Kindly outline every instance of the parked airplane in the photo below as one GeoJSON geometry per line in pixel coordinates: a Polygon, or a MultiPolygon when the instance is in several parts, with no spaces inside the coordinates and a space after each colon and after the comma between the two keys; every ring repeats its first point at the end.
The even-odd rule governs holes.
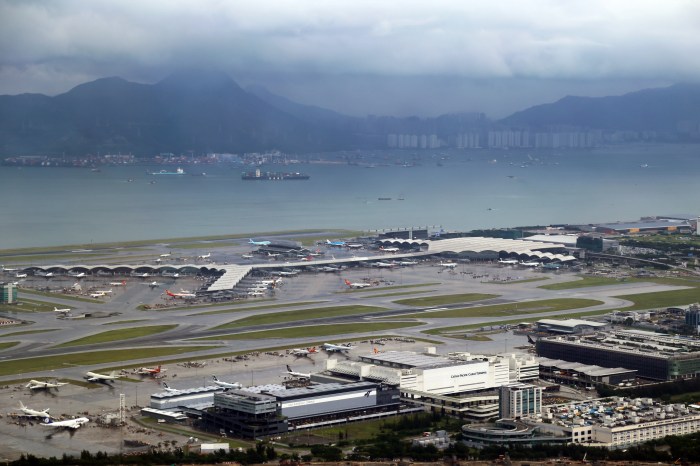
{"type": "Polygon", "coordinates": [[[160,286],[160,283],[156,281],[154,281],[147,284],[150,288],[155,288],[160,286]]]}
{"type": "Polygon", "coordinates": [[[107,290],[96,290],[97,293],[108,294],[114,293],[113,292],[113,290],[111,289],[107,290]]]}
{"type": "Polygon", "coordinates": [[[399,266],[411,266],[419,264],[419,262],[418,261],[408,260],[405,260],[397,262],[399,266]]]}
{"type": "Polygon", "coordinates": [[[163,253],[165,254],[160,254],[159,258],[160,257],[163,258],[170,257],[171,255],[171,253],[163,253]]]}
{"type": "Polygon", "coordinates": [[[56,307],[54,307],[54,312],[61,313],[63,314],[70,313],[71,309],[69,308],[64,308],[60,309],[56,307]]]}
{"type": "Polygon", "coordinates": [[[522,261],[524,262],[520,262],[520,265],[527,267],[537,267],[541,266],[541,263],[536,261],[522,261]]]}
{"type": "Polygon", "coordinates": [[[271,244],[271,241],[264,240],[262,241],[254,241],[253,239],[249,239],[249,241],[248,243],[253,245],[260,246],[267,246],[271,244]]]}
{"type": "Polygon", "coordinates": [[[352,288],[359,289],[372,286],[373,285],[369,283],[359,282],[351,282],[345,278],[344,282],[348,287],[352,288]]]}
{"type": "Polygon", "coordinates": [[[380,247],[380,250],[384,252],[395,253],[399,251],[399,248],[397,247],[380,247]]]}
{"type": "Polygon", "coordinates": [[[372,263],[372,266],[379,268],[392,268],[396,265],[394,264],[389,262],[385,262],[380,261],[372,263]]]}
{"type": "Polygon", "coordinates": [[[83,272],[73,272],[68,274],[71,276],[77,278],[83,278],[87,275],[83,272]]]}
{"type": "Polygon", "coordinates": [[[97,382],[104,383],[116,380],[120,377],[115,370],[111,372],[111,373],[107,375],[94,372],[87,372],[85,377],[84,377],[87,381],[92,382],[97,382]]]}
{"type": "Polygon", "coordinates": [[[17,278],[27,278],[28,275],[25,273],[16,273],[15,276],[17,278]]]}
{"type": "Polygon", "coordinates": [[[439,264],[441,267],[453,269],[457,267],[457,263],[451,262],[440,262],[439,264]]]}
{"type": "Polygon", "coordinates": [[[51,417],[49,413],[49,407],[42,411],[35,410],[28,407],[23,404],[22,401],[18,401],[20,405],[19,410],[22,411],[23,415],[27,417],[37,417],[46,419],[51,417]]]}
{"type": "Polygon", "coordinates": [[[183,391],[176,389],[172,388],[167,385],[167,383],[163,382],[162,385],[162,387],[166,392],[171,393],[180,393],[183,391]]]}
{"type": "Polygon", "coordinates": [[[506,265],[516,265],[518,264],[518,260],[516,259],[500,259],[499,258],[498,263],[506,265]]]}
{"type": "Polygon", "coordinates": [[[339,241],[331,241],[327,239],[326,241],[326,245],[331,246],[338,246],[336,247],[344,246],[347,244],[345,243],[347,242],[338,240],[339,241]]]}
{"type": "Polygon", "coordinates": [[[97,292],[90,293],[89,296],[93,298],[100,298],[105,296],[105,293],[101,291],[95,291],[97,292]]]}
{"type": "Polygon", "coordinates": [[[112,286],[126,286],[126,280],[122,280],[121,282],[110,282],[109,285],[112,286]]]}
{"type": "Polygon", "coordinates": [[[146,278],[150,277],[150,274],[148,272],[140,273],[133,272],[132,271],[131,276],[139,278],[146,278]]]}
{"type": "Polygon", "coordinates": [[[6,268],[3,264],[1,267],[0,265],[0,270],[4,272],[15,272],[19,269],[15,268],[6,268]]]}
{"type": "Polygon", "coordinates": [[[213,382],[217,385],[225,388],[238,389],[242,388],[242,384],[238,383],[232,383],[219,380],[216,375],[212,375],[213,382]]]}
{"type": "Polygon", "coordinates": [[[346,352],[352,349],[354,349],[354,346],[348,345],[338,345],[327,343],[322,344],[322,349],[328,352],[346,352]]]}
{"type": "Polygon", "coordinates": [[[196,298],[196,294],[185,290],[181,290],[179,293],[174,293],[169,290],[166,289],[166,294],[171,297],[175,298],[184,299],[192,299],[196,298]]]}
{"type": "Polygon", "coordinates": [[[265,292],[261,291],[251,290],[250,289],[247,293],[248,296],[257,297],[266,295],[265,294],[265,292]]]}
{"type": "Polygon", "coordinates": [[[67,384],[62,382],[44,382],[32,379],[27,384],[24,388],[28,388],[31,390],[58,388],[67,384]]]}
{"type": "Polygon", "coordinates": [[[311,374],[309,373],[303,373],[295,371],[294,372],[288,364],[286,373],[291,376],[294,377],[302,378],[306,379],[310,379],[311,374]]]}
{"type": "Polygon", "coordinates": [[[266,254],[268,258],[269,257],[274,258],[280,256],[280,254],[278,253],[267,252],[266,254]]]}
{"type": "Polygon", "coordinates": [[[146,367],[142,367],[135,370],[135,374],[136,373],[140,375],[149,375],[154,376],[168,369],[163,368],[159,365],[157,366],[152,368],[146,367]]]}
{"type": "Polygon", "coordinates": [[[363,244],[359,243],[347,243],[344,245],[348,248],[353,249],[359,249],[363,247],[363,244]]]}
{"type": "Polygon", "coordinates": [[[61,428],[76,429],[80,428],[85,423],[89,422],[89,419],[85,417],[81,417],[68,420],[58,421],[51,421],[51,419],[47,417],[43,423],[40,424],[43,426],[61,428]]]}
{"type": "Polygon", "coordinates": [[[211,254],[212,253],[209,253],[205,254],[197,256],[197,259],[206,259],[210,258],[211,254]]]}
{"type": "Polygon", "coordinates": [[[54,277],[54,273],[52,272],[48,272],[43,275],[45,279],[46,278],[50,278],[54,277]]]}

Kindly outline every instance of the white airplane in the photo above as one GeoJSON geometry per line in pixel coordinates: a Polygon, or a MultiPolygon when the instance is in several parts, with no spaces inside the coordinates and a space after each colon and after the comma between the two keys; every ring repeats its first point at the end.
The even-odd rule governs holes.
{"type": "Polygon", "coordinates": [[[253,259],[253,255],[249,254],[243,254],[241,257],[244,259],[253,259]]]}
{"type": "Polygon", "coordinates": [[[105,293],[101,291],[95,291],[97,292],[90,293],[89,296],[93,298],[100,298],[105,296],[105,293]]]}
{"type": "Polygon", "coordinates": [[[400,261],[399,260],[398,265],[403,266],[408,266],[417,265],[418,263],[418,261],[405,260],[404,261],[400,261]]]}
{"type": "Polygon", "coordinates": [[[162,387],[166,392],[171,393],[180,393],[183,391],[176,389],[172,388],[167,385],[167,383],[163,382],[162,385],[162,387]]]}
{"type": "Polygon", "coordinates": [[[76,429],[80,428],[84,424],[90,421],[85,417],[81,417],[68,420],[58,421],[51,421],[51,419],[47,417],[43,423],[41,423],[42,426],[63,428],[76,429]]]}
{"type": "Polygon", "coordinates": [[[44,274],[45,279],[46,278],[50,278],[54,277],[54,273],[52,272],[48,272],[44,274]]]}
{"type": "Polygon", "coordinates": [[[263,291],[249,290],[247,293],[248,296],[258,297],[260,296],[264,296],[265,294],[263,291]]]}
{"type": "Polygon", "coordinates": [[[211,254],[212,253],[209,253],[205,254],[197,256],[197,259],[206,259],[210,258],[211,254]]]}
{"type": "Polygon", "coordinates": [[[182,291],[178,293],[174,293],[169,290],[166,289],[166,294],[171,297],[175,298],[186,299],[191,299],[196,298],[196,294],[185,290],[180,290],[182,291]]]}
{"type": "Polygon", "coordinates": [[[541,263],[536,261],[522,261],[524,262],[520,262],[520,265],[527,267],[537,267],[541,266],[541,263]]]}
{"type": "Polygon", "coordinates": [[[457,267],[457,263],[451,262],[440,262],[440,264],[439,264],[441,267],[453,269],[457,267]]]}
{"type": "Polygon", "coordinates": [[[506,265],[516,265],[518,264],[518,260],[516,259],[500,259],[499,258],[498,263],[506,265]]]}
{"type": "Polygon", "coordinates": [[[60,309],[56,307],[55,306],[53,311],[59,313],[68,313],[72,310],[69,308],[64,308],[60,309]]]}
{"type": "Polygon", "coordinates": [[[97,290],[96,292],[105,294],[109,294],[113,293],[113,290],[111,289],[107,290],[97,290]]]}
{"type": "Polygon", "coordinates": [[[303,373],[295,371],[293,371],[289,365],[286,365],[287,369],[286,374],[291,375],[289,376],[307,379],[310,379],[311,374],[309,373],[303,373]]]}
{"type": "Polygon", "coordinates": [[[249,239],[249,241],[248,243],[252,245],[263,246],[267,246],[271,244],[271,242],[266,240],[260,241],[254,241],[253,239],[249,239]]]}
{"type": "Polygon", "coordinates": [[[160,257],[163,258],[170,257],[171,255],[171,253],[163,253],[165,254],[160,254],[159,258],[160,257]]]}
{"type": "Polygon", "coordinates": [[[58,388],[62,386],[67,385],[67,383],[59,382],[44,382],[32,379],[27,384],[24,388],[28,388],[31,390],[58,388]]]}
{"type": "Polygon", "coordinates": [[[155,288],[160,286],[160,283],[156,281],[154,281],[147,284],[147,285],[152,288],[155,288]]]}
{"type": "Polygon", "coordinates": [[[389,262],[385,262],[379,261],[372,264],[374,267],[381,268],[392,268],[396,265],[394,264],[389,262]]]}
{"type": "Polygon", "coordinates": [[[399,248],[397,247],[380,247],[380,250],[384,252],[394,253],[399,251],[399,248]]]}
{"type": "Polygon", "coordinates": [[[83,278],[87,275],[83,272],[73,272],[68,274],[71,276],[77,278],[83,278]]]}
{"type": "Polygon", "coordinates": [[[357,243],[347,243],[344,245],[348,248],[353,249],[359,249],[363,247],[363,244],[357,243]]]}
{"type": "Polygon", "coordinates": [[[89,371],[84,378],[90,382],[107,382],[111,381],[116,380],[120,377],[115,370],[111,372],[111,373],[107,375],[89,371]]]}
{"type": "Polygon", "coordinates": [[[28,275],[25,273],[16,273],[15,276],[17,278],[27,278],[28,275]]]}
{"type": "Polygon", "coordinates": [[[280,254],[279,253],[275,253],[267,252],[267,257],[275,258],[276,257],[280,256],[280,254]]]}
{"type": "Polygon", "coordinates": [[[126,286],[126,280],[122,280],[121,282],[110,282],[109,285],[112,286],[126,286]]]}
{"type": "Polygon", "coordinates": [[[4,266],[0,266],[0,270],[4,272],[15,272],[19,269],[15,268],[7,268],[3,265],[4,266]]]}
{"type": "Polygon", "coordinates": [[[150,277],[150,274],[146,272],[142,273],[134,273],[132,272],[131,276],[141,278],[146,278],[150,277]]]}
{"type": "Polygon", "coordinates": [[[335,247],[345,246],[347,242],[338,240],[339,241],[331,241],[327,239],[326,241],[326,245],[331,246],[337,246],[335,247]]]}
{"type": "Polygon", "coordinates": [[[322,349],[328,352],[346,352],[356,347],[349,345],[338,345],[327,343],[322,344],[322,349]]]}
{"type": "Polygon", "coordinates": [[[20,405],[19,410],[27,417],[37,417],[46,419],[51,417],[49,413],[49,407],[42,411],[35,410],[30,408],[26,406],[20,401],[20,405]]]}
{"type": "Polygon", "coordinates": [[[213,382],[217,385],[226,388],[238,389],[242,388],[242,384],[238,383],[231,383],[219,380],[216,375],[212,375],[213,382]]]}
{"type": "Polygon", "coordinates": [[[348,287],[356,289],[359,289],[372,286],[373,285],[369,283],[359,282],[351,282],[345,278],[344,282],[348,287]]]}

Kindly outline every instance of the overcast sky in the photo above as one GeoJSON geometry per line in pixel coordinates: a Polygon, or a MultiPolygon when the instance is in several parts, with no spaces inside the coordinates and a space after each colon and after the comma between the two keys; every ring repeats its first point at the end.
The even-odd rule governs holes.
{"type": "Polygon", "coordinates": [[[119,76],[132,81],[154,83],[181,66],[224,69],[241,85],[259,84],[276,93],[304,103],[327,107],[348,114],[435,115],[448,112],[482,111],[495,118],[534,104],[557,100],[566,95],[607,95],[680,82],[700,82],[700,3],[696,0],[419,0],[244,0],[0,0],[0,94],[39,93],[57,95],[80,83],[107,76],[119,76]]]}

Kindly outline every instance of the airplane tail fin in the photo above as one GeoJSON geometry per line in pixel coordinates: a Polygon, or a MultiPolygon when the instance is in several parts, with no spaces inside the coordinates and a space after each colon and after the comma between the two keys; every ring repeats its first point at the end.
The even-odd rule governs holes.
{"type": "Polygon", "coordinates": [[[44,423],[47,424],[51,424],[52,422],[51,418],[50,417],[46,417],[44,420],[44,423]]]}
{"type": "Polygon", "coordinates": [[[344,280],[344,281],[347,286],[350,286],[351,284],[351,282],[347,279],[344,280]]]}
{"type": "Polygon", "coordinates": [[[292,372],[292,370],[290,366],[289,365],[285,366],[287,367],[288,372],[292,372]]]}
{"type": "Polygon", "coordinates": [[[19,401],[20,407],[21,409],[25,409],[26,407],[21,400],[19,401]]]}
{"type": "Polygon", "coordinates": [[[115,377],[117,376],[117,372],[115,371],[111,371],[109,375],[111,377],[115,377]]]}
{"type": "Polygon", "coordinates": [[[216,375],[212,375],[212,379],[215,381],[218,381],[218,379],[216,375]]]}
{"type": "Polygon", "coordinates": [[[167,389],[170,388],[167,384],[168,383],[164,382],[162,384],[163,388],[167,389]]]}

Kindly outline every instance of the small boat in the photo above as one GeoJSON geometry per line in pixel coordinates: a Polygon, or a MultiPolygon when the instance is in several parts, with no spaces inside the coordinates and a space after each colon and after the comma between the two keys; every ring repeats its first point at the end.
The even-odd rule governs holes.
{"type": "Polygon", "coordinates": [[[178,167],[175,172],[170,171],[166,170],[161,170],[157,172],[147,172],[148,174],[153,175],[184,175],[186,174],[184,170],[182,168],[178,167]]]}

